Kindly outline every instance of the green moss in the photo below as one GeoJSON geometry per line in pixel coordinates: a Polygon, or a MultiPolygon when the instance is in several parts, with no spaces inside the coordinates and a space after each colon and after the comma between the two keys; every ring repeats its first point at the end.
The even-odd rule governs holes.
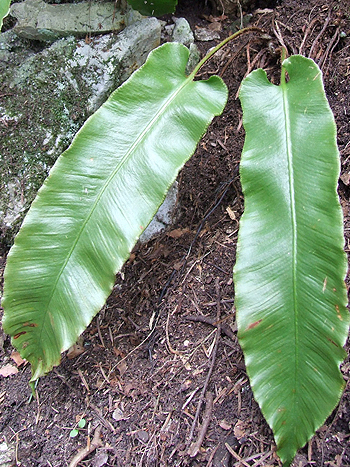
{"type": "Polygon", "coordinates": [[[46,50],[30,57],[20,66],[16,68],[8,67],[0,70],[0,85],[2,96],[0,107],[0,189],[2,194],[0,198],[0,210],[3,214],[0,236],[0,251],[8,248],[38,190],[58,156],[68,147],[74,135],[87,118],[86,103],[90,96],[88,87],[81,78],[82,69],[77,66],[74,73],[69,74],[65,71],[67,62],[72,57],[77,42],[72,38],[60,41],[50,48],[50,53],[46,50]]]}

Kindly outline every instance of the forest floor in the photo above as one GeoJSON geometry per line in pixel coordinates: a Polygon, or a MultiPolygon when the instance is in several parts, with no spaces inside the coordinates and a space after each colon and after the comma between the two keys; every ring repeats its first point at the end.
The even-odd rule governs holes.
{"type": "MultiPolygon", "coordinates": [[[[252,395],[236,333],[232,271],[235,259],[238,226],[244,203],[240,187],[238,169],[244,138],[241,107],[237,95],[241,80],[251,70],[262,66],[277,85],[279,74],[279,55],[275,52],[283,43],[290,52],[310,56],[322,67],[326,92],[337,123],[341,168],[339,192],[345,220],[346,252],[350,251],[349,185],[350,181],[350,1],[285,0],[271,9],[262,7],[253,11],[250,24],[264,29],[271,38],[262,40],[257,36],[245,36],[228,46],[201,71],[203,77],[216,73],[223,77],[229,88],[230,97],[223,115],[215,119],[180,175],[177,219],[171,229],[146,245],[138,245],[118,276],[112,293],[103,309],[84,333],[80,342],[69,354],[63,355],[61,364],[38,382],[36,399],[29,402],[30,365],[21,364],[16,375],[0,378],[0,451],[12,452],[13,462],[7,465],[58,467],[78,465],[76,455],[80,456],[80,466],[252,466],[279,466],[273,436],[252,395]],[[87,422],[74,438],[69,436],[81,418],[87,422]],[[189,449],[203,434],[197,455],[192,457],[189,449]],[[221,323],[221,335],[216,334],[218,318],[221,323]],[[201,428],[206,420],[209,424],[205,431],[201,428]],[[86,447],[91,451],[89,455],[83,454],[86,447]]],[[[350,466],[350,389],[348,384],[339,405],[305,448],[299,451],[293,466],[338,467],[350,466]]],[[[198,26],[216,28],[224,39],[239,23],[241,18],[212,18],[196,1],[180,3],[176,15],[186,17],[194,30],[198,26]]],[[[7,336],[3,336],[0,349],[2,365],[14,361],[13,349],[7,336]]],[[[345,380],[349,379],[350,363],[348,358],[341,367],[345,380]]],[[[207,50],[214,43],[198,44],[207,50]]],[[[5,255],[1,258],[2,272],[6,260],[5,255]]]]}

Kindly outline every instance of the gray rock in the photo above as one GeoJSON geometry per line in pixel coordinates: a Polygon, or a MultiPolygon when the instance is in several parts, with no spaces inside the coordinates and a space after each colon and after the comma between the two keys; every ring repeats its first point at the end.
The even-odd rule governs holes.
{"type": "Polygon", "coordinates": [[[148,18],[126,28],[118,35],[111,34],[97,38],[87,45],[83,39],[79,41],[72,37],[59,40],[49,47],[38,53],[30,49],[26,55],[17,56],[16,51],[17,47],[12,47],[13,36],[9,34],[0,51],[3,55],[3,59],[0,63],[0,220],[0,248],[12,243],[13,236],[19,228],[25,213],[50,169],[59,155],[68,147],[75,134],[90,114],[98,108],[113,90],[129,77],[132,72],[143,64],[149,52],[160,43],[160,24],[155,18],[148,18]]]}
{"type": "Polygon", "coordinates": [[[13,29],[12,29],[0,34],[0,68],[1,64],[6,65],[13,66],[14,57],[18,64],[23,62],[30,56],[34,54],[34,51],[22,40],[14,33],[13,29]]]}
{"type": "Polygon", "coordinates": [[[176,213],[176,209],[178,193],[178,183],[177,181],[171,186],[163,203],[160,207],[156,214],[148,226],[142,234],[139,239],[141,243],[145,243],[155,237],[161,232],[171,225],[175,221],[176,213]]]}
{"type": "Polygon", "coordinates": [[[197,28],[195,32],[195,36],[196,40],[201,41],[210,41],[218,39],[220,39],[220,34],[216,31],[204,28],[197,28]]]}
{"type": "Polygon", "coordinates": [[[172,32],[172,41],[176,42],[180,42],[188,47],[190,46],[190,44],[194,43],[194,37],[193,33],[189,24],[185,18],[179,18],[175,20],[175,23],[174,28],[172,32]]]}
{"type": "Polygon", "coordinates": [[[198,63],[199,63],[201,56],[200,52],[196,44],[192,44],[191,43],[189,48],[190,52],[188,62],[186,68],[186,74],[190,74],[198,63]]]}
{"type": "Polygon", "coordinates": [[[170,25],[165,25],[164,28],[165,34],[169,36],[172,36],[174,30],[175,24],[168,24],[170,25]]]}
{"type": "Polygon", "coordinates": [[[12,446],[8,446],[7,442],[2,442],[0,445],[0,466],[3,467],[10,467],[12,466],[16,456],[15,452],[15,448],[12,446]]]}
{"type": "Polygon", "coordinates": [[[200,53],[198,47],[194,43],[194,36],[189,24],[185,18],[175,18],[175,24],[164,27],[166,31],[170,32],[172,42],[178,42],[183,44],[189,48],[190,52],[188,63],[186,67],[186,74],[190,74],[199,61],[200,59],[200,53]]]}
{"type": "Polygon", "coordinates": [[[25,0],[24,2],[12,4],[9,14],[17,19],[17,23],[13,30],[20,36],[28,39],[52,42],[60,38],[72,35],[79,37],[84,37],[88,34],[102,34],[108,32],[121,30],[127,25],[141,19],[141,15],[136,12],[124,12],[116,6],[116,2],[89,2],[62,4],[51,5],[46,3],[42,0],[25,0]]]}

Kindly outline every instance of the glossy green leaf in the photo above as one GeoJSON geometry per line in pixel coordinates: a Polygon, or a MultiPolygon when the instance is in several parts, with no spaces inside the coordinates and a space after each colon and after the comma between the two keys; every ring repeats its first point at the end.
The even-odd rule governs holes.
{"type": "Polygon", "coordinates": [[[132,7],[134,9],[138,11],[144,15],[157,16],[161,16],[170,13],[174,13],[177,5],[177,0],[128,0],[128,2],[132,7]]]}
{"type": "Polygon", "coordinates": [[[5,312],[3,329],[13,337],[13,344],[32,365],[32,382],[59,363],[60,353],[71,346],[103,305],[113,286],[116,273],[128,257],[132,248],[163,200],[168,189],[184,164],[195,151],[196,145],[214,116],[221,113],[227,101],[227,89],[221,78],[212,76],[208,81],[193,81],[193,75],[185,76],[189,52],[182,44],[168,43],[153,51],[144,66],[134,73],[83,126],[67,151],[60,156],[32,205],[8,257],[5,276],[3,307],[5,312]]]}
{"type": "Polygon", "coordinates": [[[9,12],[11,0],[0,0],[0,32],[3,24],[3,18],[6,17],[9,12]]]}
{"type": "Polygon", "coordinates": [[[83,418],[79,420],[78,425],[79,428],[84,428],[86,425],[86,420],[83,418]]]}
{"type": "Polygon", "coordinates": [[[339,157],[337,148],[335,123],[323,89],[321,72],[314,62],[301,56],[293,56],[283,62],[281,86],[275,86],[269,82],[264,71],[258,70],[252,73],[244,80],[240,94],[243,109],[246,137],[240,170],[245,200],[245,211],[241,220],[235,274],[236,305],[239,340],[244,352],[247,370],[255,398],[274,433],[279,455],[285,465],[289,465],[298,449],[308,441],[338,403],[344,384],[339,368],[344,356],[343,346],[347,337],[349,320],[346,308],[347,299],[344,281],[347,265],[343,245],[342,215],[336,189],[339,173],[339,157]],[[286,71],[289,81],[284,81],[286,71]]]}

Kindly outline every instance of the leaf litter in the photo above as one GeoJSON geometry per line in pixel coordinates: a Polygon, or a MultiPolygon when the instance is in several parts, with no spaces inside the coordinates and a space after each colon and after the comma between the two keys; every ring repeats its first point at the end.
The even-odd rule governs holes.
{"type": "MultiPolygon", "coordinates": [[[[347,176],[350,172],[350,123],[345,108],[350,99],[349,75],[350,19],[341,3],[334,9],[317,0],[301,3],[294,0],[285,0],[281,5],[253,12],[251,24],[264,28],[272,39],[268,42],[252,39],[244,47],[238,43],[227,48],[220,61],[213,60],[202,73],[220,73],[230,88],[229,102],[224,114],[213,122],[194,156],[186,165],[179,178],[179,217],[171,230],[143,246],[138,245],[116,280],[115,287],[104,309],[85,332],[81,344],[84,353],[63,356],[61,364],[38,383],[36,398],[28,406],[30,369],[14,356],[8,338],[4,337],[2,371],[16,372],[0,378],[0,432],[24,466],[76,466],[82,459],[86,466],[108,465],[171,466],[278,466],[272,434],[252,396],[241,351],[237,342],[231,272],[234,262],[238,223],[243,207],[237,169],[244,138],[239,103],[235,98],[240,82],[246,73],[255,67],[263,66],[277,83],[279,72],[278,57],[273,53],[283,41],[291,52],[309,54],[322,64],[327,95],[336,118],[342,170],[339,192],[344,212],[346,251],[350,251],[349,185],[347,176]],[[87,423],[84,434],[70,439],[68,428],[83,413],[87,423]],[[220,290],[220,336],[216,358],[211,361],[217,330],[217,283],[220,290]],[[339,25],[348,35],[329,48],[339,25]],[[200,394],[213,364],[206,392],[213,395],[213,404],[200,394]],[[193,427],[193,446],[190,457],[188,438],[193,427]],[[201,398],[203,402],[197,422],[193,425],[201,398]]],[[[298,453],[296,466],[350,465],[349,427],[350,395],[348,386],[339,405],[310,443],[298,453]]],[[[208,28],[209,23],[202,15],[202,5],[193,2],[180,2],[178,16],[186,16],[194,30],[195,26],[208,28]]],[[[226,36],[233,19],[223,17],[221,34],[226,36]]],[[[350,365],[348,357],[341,368],[347,382],[350,374],[350,365]]],[[[203,52],[213,44],[198,43],[203,52]]],[[[3,271],[5,253],[0,262],[3,271]]]]}

